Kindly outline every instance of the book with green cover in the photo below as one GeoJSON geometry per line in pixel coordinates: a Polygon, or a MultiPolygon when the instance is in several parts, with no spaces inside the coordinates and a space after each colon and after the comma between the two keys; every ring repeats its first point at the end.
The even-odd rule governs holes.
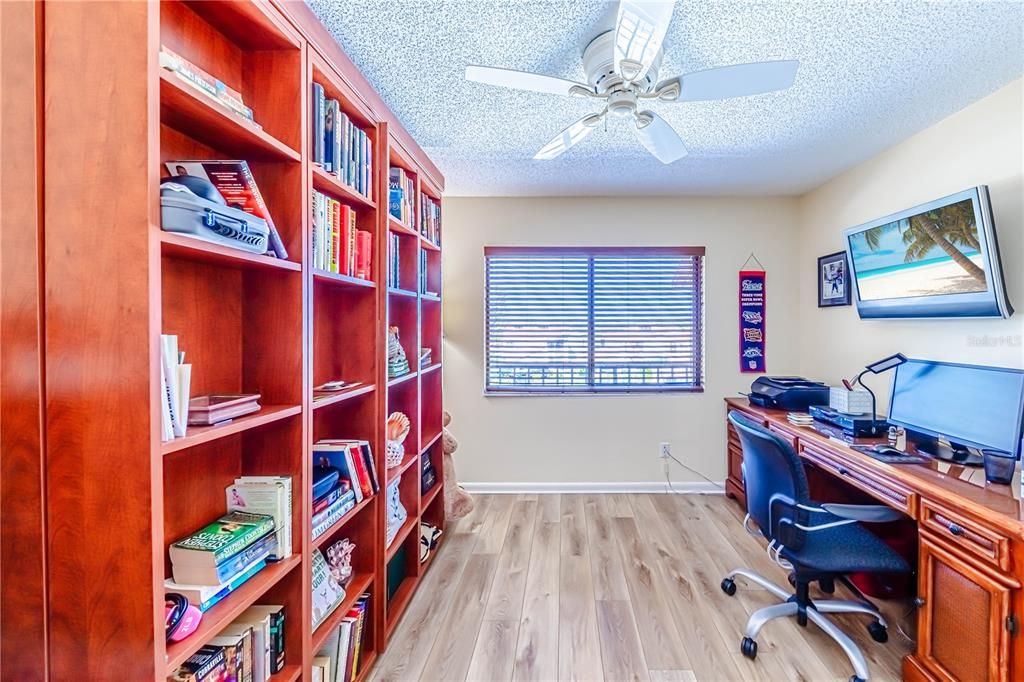
{"type": "Polygon", "coordinates": [[[269,532],[274,531],[274,520],[272,516],[237,511],[233,511],[221,517],[216,521],[169,546],[169,552],[172,563],[202,566],[217,565],[230,558],[269,532]]]}

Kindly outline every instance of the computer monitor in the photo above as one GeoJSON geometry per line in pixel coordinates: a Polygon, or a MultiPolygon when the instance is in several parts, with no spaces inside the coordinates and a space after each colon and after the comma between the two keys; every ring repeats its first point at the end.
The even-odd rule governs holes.
{"type": "Polygon", "coordinates": [[[1022,424],[1024,420],[1024,370],[1020,370],[917,360],[909,360],[897,368],[893,382],[888,419],[890,423],[902,426],[911,432],[935,438],[945,437],[955,447],[1001,450],[1019,458],[1022,445],[1022,424]]]}

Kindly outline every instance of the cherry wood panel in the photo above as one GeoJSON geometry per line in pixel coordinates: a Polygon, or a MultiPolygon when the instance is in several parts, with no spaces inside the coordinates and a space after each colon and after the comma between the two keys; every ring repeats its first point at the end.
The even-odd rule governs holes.
{"type": "Polygon", "coordinates": [[[115,668],[123,679],[153,679],[164,674],[163,613],[162,595],[163,561],[160,455],[151,445],[159,440],[157,337],[159,330],[159,248],[150,226],[156,223],[156,52],[153,46],[158,29],[159,9],[147,3],[45,3],[45,146],[46,423],[50,674],[53,679],[104,679],[115,668]]]}
{"type": "Polygon", "coordinates": [[[42,124],[42,87],[39,65],[42,55],[42,5],[33,3],[0,3],[0,151],[0,318],[0,516],[3,520],[0,548],[0,679],[43,680],[48,671],[46,617],[43,408],[44,400],[42,250],[42,192],[43,152],[39,135],[42,124]]]}

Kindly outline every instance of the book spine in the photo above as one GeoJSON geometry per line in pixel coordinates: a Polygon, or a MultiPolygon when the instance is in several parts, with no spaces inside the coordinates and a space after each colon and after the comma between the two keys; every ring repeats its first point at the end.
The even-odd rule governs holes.
{"type": "Polygon", "coordinates": [[[331,239],[331,272],[337,273],[346,274],[342,268],[342,259],[344,255],[342,239],[342,221],[344,212],[347,206],[342,206],[339,202],[332,200],[333,209],[332,214],[331,239]]]}
{"type": "Polygon", "coordinates": [[[324,533],[355,506],[355,500],[353,495],[337,502],[330,508],[313,519],[312,528],[312,537],[315,539],[324,533]],[[327,516],[320,516],[325,513],[327,516]]]}
{"type": "Polygon", "coordinates": [[[241,169],[246,187],[253,197],[262,215],[266,221],[269,232],[269,244],[271,248],[280,259],[288,259],[288,252],[283,243],[277,230],[266,203],[263,198],[247,161],[241,161],[241,169]]]}
{"type": "Polygon", "coordinates": [[[323,117],[324,97],[324,88],[318,83],[313,83],[313,102],[312,107],[313,129],[313,143],[314,147],[313,156],[313,162],[322,167],[324,164],[324,121],[323,117]]]}
{"type": "Polygon", "coordinates": [[[174,437],[185,437],[186,426],[181,420],[179,409],[180,404],[178,386],[178,380],[177,337],[172,335],[161,335],[161,359],[163,366],[163,371],[167,387],[165,399],[168,409],[174,437]]]}
{"type": "Polygon", "coordinates": [[[284,640],[285,632],[285,614],[283,608],[271,614],[271,642],[272,640],[271,655],[272,659],[271,666],[271,673],[275,674],[281,671],[285,664],[285,644],[284,640]]]}

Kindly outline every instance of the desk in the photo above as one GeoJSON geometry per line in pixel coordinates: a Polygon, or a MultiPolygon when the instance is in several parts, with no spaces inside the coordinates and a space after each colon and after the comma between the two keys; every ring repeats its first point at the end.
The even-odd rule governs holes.
{"type": "MultiPolygon", "coordinates": [[[[918,590],[918,630],[916,651],[902,661],[905,680],[947,680],[1007,682],[1024,678],[1024,638],[1020,634],[1024,603],[1024,508],[1022,504],[1019,465],[1012,486],[985,484],[983,469],[965,467],[937,460],[925,465],[890,465],[853,450],[849,444],[872,444],[881,439],[849,439],[838,429],[820,423],[804,428],[787,422],[786,411],[752,407],[745,398],[727,398],[727,410],[738,410],[791,443],[806,465],[838,478],[882,503],[904,512],[917,522],[919,531],[918,590]]],[[[745,505],[740,441],[732,426],[726,421],[728,469],[725,493],[745,505]]]]}

